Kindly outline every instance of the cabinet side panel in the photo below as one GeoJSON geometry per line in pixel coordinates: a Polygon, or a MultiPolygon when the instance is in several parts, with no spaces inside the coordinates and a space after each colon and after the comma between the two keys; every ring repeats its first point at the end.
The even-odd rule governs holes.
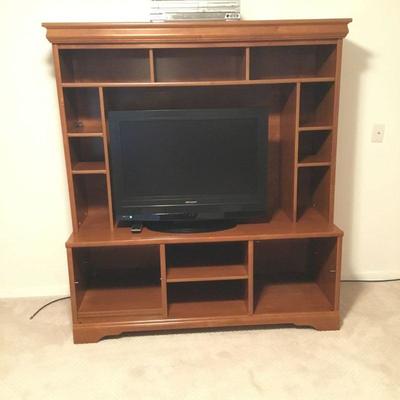
{"type": "Polygon", "coordinates": [[[329,222],[333,222],[334,214],[334,203],[336,168],[337,139],[338,129],[338,116],[339,108],[340,86],[341,75],[342,53],[342,49],[343,41],[339,40],[337,43],[336,58],[336,80],[334,96],[333,124],[332,139],[331,167],[331,180],[330,203],[329,222]]]}
{"type": "Polygon", "coordinates": [[[71,169],[71,159],[70,154],[69,141],[67,135],[67,125],[65,111],[65,106],[63,92],[61,85],[61,74],[60,65],[59,50],[57,45],[53,45],[52,47],[56,81],[60,116],[62,129],[65,160],[69,192],[70,204],[73,228],[74,232],[77,232],[79,227],[75,203],[75,197],[74,184],[71,169]]]}

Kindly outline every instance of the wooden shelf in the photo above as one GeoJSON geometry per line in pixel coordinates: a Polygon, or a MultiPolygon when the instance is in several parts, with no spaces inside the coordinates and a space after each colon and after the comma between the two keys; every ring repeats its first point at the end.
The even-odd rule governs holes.
{"type": "Polygon", "coordinates": [[[96,120],[97,116],[91,117],[86,117],[81,115],[76,117],[77,121],[73,121],[69,120],[68,123],[68,130],[67,135],[73,137],[103,137],[102,126],[101,121],[97,119],[96,120]]]}
{"type": "Polygon", "coordinates": [[[318,159],[318,157],[313,157],[311,156],[306,158],[300,163],[298,163],[298,167],[301,168],[320,167],[326,166],[330,166],[332,164],[328,161],[317,161],[318,159]]]}
{"type": "Polygon", "coordinates": [[[106,172],[105,163],[100,161],[101,162],[78,162],[72,165],[72,173],[75,174],[106,174],[106,172]]]}
{"type": "MultiPolygon", "coordinates": [[[[316,282],[294,282],[272,283],[267,283],[263,282],[260,288],[256,289],[255,310],[255,314],[286,313],[294,313],[313,312],[330,311],[334,308],[330,303],[316,282]]],[[[256,282],[256,286],[261,284],[256,282]]]]}
{"type": "Polygon", "coordinates": [[[248,314],[246,302],[243,300],[234,300],[196,301],[177,303],[170,303],[168,313],[169,318],[189,318],[198,317],[209,318],[223,316],[235,316],[246,315],[248,314]]]}
{"type": "Polygon", "coordinates": [[[127,81],[115,82],[94,82],[64,83],[61,85],[65,88],[86,88],[109,87],[185,87],[222,86],[252,85],[281,84],[308,83],[325,83],[323,82],[331,83],[335,81],[335,77],[309,77],[291,76],[293,77],[279,78],[279,77],[264,79],[254,79],[248,80],[244,79],[232,80],[197,81],[181,81],[159,82],[131,82],[127,81]]]}
{"type": "Polygon", "coordinates": [[[169,267],[167,273],[167,282],[185,282],[231,280],[248,279],[248,274],[245,265],[219,265],[217,266],[200,266],[178,267],[169,267]]]}
{"type": "Polygon", "coordinates": [[[85,290],[78,312],[78,316],[83,318],[88,317],[115,316],[131,316],[162,315],[161,302],[161,290],[160,286],[155,286],[129,287],[101,288],[89,288],[85,290]]]}
{"type": "Polygon", "coordinates": [[[114,228],[111,232],[103,213],[99,214],[99,218],[92,218],[84,221],[78,232],[72,234],[67,242],[67,247],[117,246],[122,246],[132,244],[136,245],[141,244],[206,243],[251,240],[261,240],[327,236],[342,236],[343,232],[330,222],[316,210],[308,208],[304,210],[298,221],[295,225],[282,210],[277,211],[269,222],[240,224],[233,228],[228,230],[210,233],[191,233],[185,235],[152,231],[145,227],[142,232],[133,235],[129,228],[114,228]]]}
{"type": "Polygon", "coordinates": [[[299,127],[299,132],[310,132],[325,131],[329,131],[333,129],[333,126],[331,125],[327,125],[303,124],[303,125],[299,127]]]}
{"type": "Polygon", "coordinates": [[[98,137],[102,138],[104,136],[102,132],[84,132],[80,133],[76,132],[67,132],[67,136],[71,138],[87,138],[98,137]]]}

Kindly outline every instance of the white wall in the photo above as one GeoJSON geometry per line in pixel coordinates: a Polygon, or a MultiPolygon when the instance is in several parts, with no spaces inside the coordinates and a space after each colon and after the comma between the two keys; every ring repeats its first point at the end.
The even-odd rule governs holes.
{"type": "MultiPolygon", "coordinates": [[[[60,0],[56,2],[48,0],[2,0],[1,5],[0,33],[3,38],[0,67],[0,108],[1,112],[0,149],[0,296],[60,295],[68,292],[66,258],[64,243],[71,229],[56,91],[49,44],[39,23],[46,21],[123,21],[146,20],[148,1],[60,0]]],[[[400,100],[400,55],[398,40],[400,33],[400,5],[397,0],[342,0],[330,1],[314,0],[303,2],[292,0],[270,1],[242,0],[242,14],[247,19],[280,19],[350,17],[354,18],[344,49],[337,178],[336,223],[345,230],[343,273],[344,278],[381,278],[400,277],[400,249],[396,226],[400,221],[400,115],[398,108],[400,100]],[[387,128],[384,144],[372,144],[370,140],[372,125],[376,122],[384,122],[387,128]]]]}

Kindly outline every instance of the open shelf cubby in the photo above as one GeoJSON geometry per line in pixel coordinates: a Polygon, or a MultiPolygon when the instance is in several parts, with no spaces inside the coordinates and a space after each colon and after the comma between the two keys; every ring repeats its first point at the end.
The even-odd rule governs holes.
{"type": "Polygon", "coordinates": [[[306,215],[308,210],[313,209],[323,216],[326,220],[330,220],[330,199],[331,171],[329,166],[315,166],[311,167],[298,168],[298,183],[297,206],[297,219],[300,219],[306,215]]]}
{"type": "Polygon", "coordinates": [[[202,48],[186,49],[158,49],[154,51],[155,73],[155,77],[157,82],[196,81],[242,80],[245,76],[245,50],[242,48],[202,48]]]}
{"type": "Polygon", "coordinates": [[[255,242],[254,252],[255,308],[255,314],[316,312],[333,310],[335,306],[335,288],[337,272],[337,238],[318,238],[316,239],[275,240],[255,242]]]}
{"type": "Polygon", "coordinates": [[[251,79],[267,79],[282,78],[305,77],[334,77],[336,69],[336,45],[299,45],[289,46],[279,46],[257,47],[252,48],[250,54],[250,63],[251,67],[250,76],[251,79]]]}
{"type": "Polygon", "coordinates": [[[178,244],[166,246],[167,282],[179,282],[202,281],[248,279],[247,260],[247,243],[236,242],[230,243],[214,243],[192,244],[178,244]]]}
{"type": "Polygon", "coordinates": [[[59,52],[60,59],[61,77],[63,83],[117,82],[146,82],[150,80],[149,54],[147,50],[137,49],[64,49],[59,52]]]}
{"type": "Polygon", "coordinates": [[[64,103],[67,129],[67,133],[83,134],[91,133],[95,133],[97,134],[102,133],[102,128],[100,112],[99,92],[97,88],[64,88],[64,103]]]}
{"type": "Polygon", "coordinates": [[[237,85],[201,87],[188,87],[116,88],[104,88],[104,96],[106,113],[110,110],[133,110],[210,108],[241,108],[250,107],[265,108],[268,114],[268,136],[269,140],[268,149],[268,168],[267,175],[269,195],[268,208],[268,215],[271,215],[279,209],[292,207],[286,204],[287,194],[293,190],[292,183],[294,168],[290,169],[288,165],[295,162],[291,153],[295,135],[296,125],[295,109],[296,105],[296,84],[285,83],[273,85],[237,85]],[[284,168],[281,175],[281,163],[286,163],[286,168],[284,168]],[[286,143],[282,147],[281,143],[286,143]]]}
{"type": "Polygon", "coordinates": [[[196,282],[172,283],[168,285],[168,317],[173,318],[204,317],[247,315],[248,309],[246,296],[247,290],[247,283],[241,280],[232,280],[234,281],[214,282],[196,282]]]}
{"type": "Polygon", "coordinates": [[[76,274],[75,289],[77,296],[77,311],[79,319],[108,317],[119,318],[129,317],[144,318],[151,316],[161,316],[161,295],[160,272],[159,250],[158,246],[139,246],[137,247],[104,247],[85,249],[75,249],[73,253],[75,276],[76,274]]]}
{"type": "Polygon", "coordinates": [[[330,126],[333,122],[334,100],[335,85],[332,83],[301,83],[300,104],[300,127],[307,127],[330,126]]]}
{"type": "Polygon", "coordinates": [[[103,174],[77,174],[73,176],[75,201],[76,207],[76,214],[78,225],[80,229],[85,225],[94,228],[103,227],[109,224],[108,208],[106,176],[103,174]]]}
{"type": "Polygon", "coordinates": [[[311,164],[326,163],[331,163],[332,143],[332,135],[331,131],[305,131],[300,133],[299,137],[298,160],[299,166],[306,166],[311,164]]]}
{"type": "Polygon", "coordinates": [[[105,165],[104,148],[103,138],[99,137],[72,137],[74,138],[69,138],[71,155],[72,170],[73,174],[88,173],[106,173],[105,165]]]}

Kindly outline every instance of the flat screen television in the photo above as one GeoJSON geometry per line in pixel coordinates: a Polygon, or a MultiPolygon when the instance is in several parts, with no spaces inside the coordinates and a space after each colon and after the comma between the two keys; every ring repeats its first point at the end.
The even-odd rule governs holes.
{"type": "Polygon", "coordinates": [[[268,117],[266,109],[254,108],[238,108],[234,109],[184,109],[128,111],[110,111],[108,115],[110,142],[110,155],[113,207],[117,223],[126,226],[133,222],[143,222],[153,229],[175,231],[195,231],[221,229],[244,219],[264,216],[266,212],[267,194],[266,182],[268,133],[268,117]]]}

